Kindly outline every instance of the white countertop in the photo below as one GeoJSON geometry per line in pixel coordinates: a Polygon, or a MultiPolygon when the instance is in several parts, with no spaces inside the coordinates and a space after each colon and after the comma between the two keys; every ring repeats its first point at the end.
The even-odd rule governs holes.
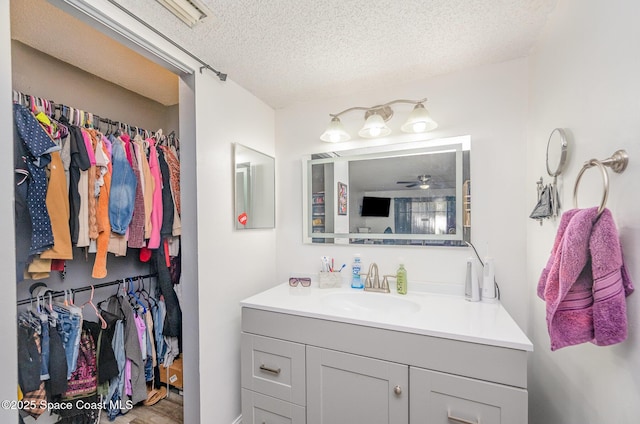
{"type": "Polygon", "coordinates": [[[500,303],[472,302],[466,301],[463,296],[448,295],[411,291],[406,295],[399,295],[395,293],[375,293],[352,289],[344,283],[342,288],[320,289],[314,281],[311,287],[290,287],[287,282],[243,300],[240,306],[250,308],[375,327],[398,331],[529,351],[534,350],[531,342],[500,303]],[[360,307],[360,300],[366,305],[383,305],[379,308],[360,307]]]}

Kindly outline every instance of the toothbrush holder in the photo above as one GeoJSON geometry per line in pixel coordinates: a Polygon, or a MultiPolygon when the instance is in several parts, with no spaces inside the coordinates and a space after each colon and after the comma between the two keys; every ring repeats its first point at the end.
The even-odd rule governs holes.
{"type": "Polygon", "coordinates": [[[339,272],[330,272],[321,271],[319,274],[319,288],[336,288],[341,287],[342,283],[342,274],[339,272]]]}

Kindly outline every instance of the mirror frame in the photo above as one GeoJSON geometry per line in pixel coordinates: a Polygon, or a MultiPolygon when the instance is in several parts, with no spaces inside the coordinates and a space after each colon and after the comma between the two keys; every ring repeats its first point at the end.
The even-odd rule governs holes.
{"type": "MultiPolygon", "coordinates": [[[[233,176],[234,208],[234,228],[238,230],[263,229],[271,229],[275,228],[275,217],[276,213],[275,202],[275,157],[269,155],[239,143],[233,143],[233,176]],[[270,218],[268,223],[256,226],[245,226],[240,223],[240,215],[246,211],[238,211],[238,201],[240,196],[244,197],[244,204],[250,203],[247,198],[251,193],[247,193],[246,184],[243,193],[239,193],[238,178],[239,169],[246,174],[250,174],[251,162],[239,161],[238,156],[240,148],[251,154],[257,155],[266,161],[270,161],[272,176],[270,183],[270,187],[272,192],[272,198],[271,202],[273,207],[270,218]]],[[[253,211],[254,215],[259,212],[253,211]]],[[[268,180],[266,183],[269,184],[268,180]]]]}
{"type": "MultiPolygon", "coordinates": [[[[303,238],[303,244],[317,244],[313,240],[322,239],[332,239],[333,245],[352,245],[351,240],[356,239],[387,240],[407,240],[422,241],[422,244],[403,244],[398,246],[466,246],[470,238],[471,222],[465,219],[465,214],[470,214],[470,209],[463,209],[466,201],[470,201],[470,193],[465,192],[463,177],[463,151],[470,151],[471,136],[461,136],[412,142],[392,144],[356,149],[337,151],[327,157],[312,159],[313,155],[306,155],[302,158],[303,238]],[[455,190],[456,204],[456,234],[394,234],[372,233],[312,233],[312,218],[310,214],[312,207],[311,189],[313,165],[349,161],[398,157],[447,151],[454,151],[456,155],[456,186],[455,190]]],[[[392,246],[395,244],[381,244],[385,246],[392,246]]],[[[470,156],[469,158],[469,174],[470,172],[470,156]]],[[[328,154],[318,154],[324,157],[328,154]]]]}
{"type": "Polygon", "coordinates": [[[568,142],[567,138],[566,133],[563,128],[555,128],[551,133],[548,140],[547,144],[546,153],[546,167],[548,175],[552,177],[556,177],[560,175],[563,171],[565,167],[567,158],[568,142]],[[558,163],[552,172],[549,161],[549,154],[550,148],[556,150],[558,149],[557,142],[552,147],[552,140],[554,140],[554,134],[558,134],[560,145],[559,144],[560,155],[558,163]]]}

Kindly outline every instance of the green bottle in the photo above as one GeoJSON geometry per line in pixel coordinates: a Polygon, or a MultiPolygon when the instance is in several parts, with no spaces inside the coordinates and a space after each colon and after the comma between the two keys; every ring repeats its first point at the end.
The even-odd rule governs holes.
{"type": "Polygon", "coordinates": [[[407,272],[402,263],[401,263],[398,268],[396,277],[397,285],[397,293],[399,294],[403,294],[403,295],[407,293],[407,272]]]}

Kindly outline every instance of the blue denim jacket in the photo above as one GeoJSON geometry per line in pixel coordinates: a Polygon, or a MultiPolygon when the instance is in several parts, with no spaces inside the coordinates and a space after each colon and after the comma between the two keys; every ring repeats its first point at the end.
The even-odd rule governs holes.
{"type": "Polygon", "coordinates": [[[127,159],[123,142],[118,139],[114,139],[112,143],[112,170],[111,187],[109,199],[109,216],[112,232],[119,234],[125,234],[133,215],[134,206],[137,181],[133,170],[127,159]]]}

